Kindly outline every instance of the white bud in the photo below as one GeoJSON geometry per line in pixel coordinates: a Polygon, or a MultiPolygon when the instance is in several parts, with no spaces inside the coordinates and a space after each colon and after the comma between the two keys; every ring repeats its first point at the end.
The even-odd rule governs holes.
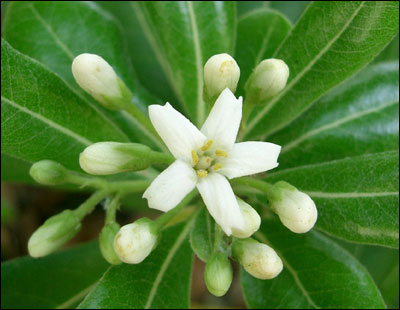
{"type": "Polygon", "coordinates": [[[81,168],[87,173],[95,175],[103,175],[114,174],[129,171],[134,171],[146,169],[150,163],[150,158],[149,156],[151,149],[144,145],[135,143],[102,142],[101,142],[92,144],[88,147],[80,154],[79,161],[81,168]]]}
{"type": "Polygon", "coordinates": [[[211,98],[217,98],[224,89],[229,88],[233,93],[235,92],[240,75],[240,71],[239,67],[234,59],[229,54],[224,53],[215,55],[209,58],[204,67],[204,75],[205,91],[207,95],[211,98]]]}
{"type": "Polygon", "coordinates": [[[132,95],[125,85],[118,77],[112,67],[101,57],[95,54],[84,53],[79,55],[73,60],[72,67],[72,72],[75,79],[79,86],[96,99],[100,103],[106,107],[112,109],[122,109],[124,105],[130,102],[132,95]]]}
{"type": "Polygon", "coordinates": [[[275,251],[270,247],[255,240],[250,238],[246,239],[238,239],[233,242],[232,249],[234,257],[239,260],[240,263],[248,273],[255,277],[259,279],[271,279],[275,277],[282,271],[283,267],[282,261],[275,251]]]}
{"type": "Polygon", "coordinates": [[[286,85],[289,75],[289,68],[283,60],[277,59],[266,59],[261,62],[255,69],[249,78],[245,86],[246,90],[246,95],[248,100],[253,103],[263,103],[268,99],[274,96],[282,90],[286,85]]]}
{"type": "Polygon", "coordinates": [[[232,228],[232,234],[234,237],[241,238],[247,238],[249,237],[259,229],[261,223],[261,219],[257,211],[248,204],[242,200],[238,198],[237,197],[238,204],[241,212],[244,219],[244,229],[242,229],[232,228]]]}
{"type": "Polygon", "coordinates": [[[137,264],[143,261],[151,252],[156,247],[159,237],[159,232],[155,223],[147,218],[143,218],[133,223],[121,227],[114,240],[114,249],[120,260],[129,264],[137,264]]]}
{"type": "Polygon", "coordinates": [[[317,220],[318,214],[316,206],[313,200],[306,194],[297,190],[295,187],[283,181],[280,181],[273,186],[279,191],[279,195],[271,200],[271,207],[277,214],[282,222],[287,228],[296,233],[305,233],[312,229],[317,220]]]}

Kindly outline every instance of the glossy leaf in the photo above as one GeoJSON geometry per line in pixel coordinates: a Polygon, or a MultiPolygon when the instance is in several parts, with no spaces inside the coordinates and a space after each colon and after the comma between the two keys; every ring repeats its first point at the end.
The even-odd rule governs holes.
{"type": "Polygon", "coordinates": [[[268,6],[272,9],[274,9],[280,12],[288,18],[288,19],[294,23],[298,22],[297,21],[301,16],[311,1],[293,1],[290,5],[285,1],[269,1],[270,5],[268,6]]]}
{"type": "Polygon", "coordinates": [[[128,309],[158,308],[162,309],[169,308],[176,308],[180,309],[189,307],[190,284],[192,264],[192,254],[188,240],[189,233],[193,225],[193,220],[189,220],[184,223],[173,226],[164,231],[162,238],[157,248],[141,263],[137,265],[132,265],[124,264],[110,268],[90,293],[79,306],[79,308],[88,309],[98,308],[105,309],[113,308],[128,309]]]}
{"type": "Polygon", "coordinates": [[[38,259],[27,257],[23,257],[6,262],[1,264],[1,279],[2,283],[1,290],[1,309],[44,309],[69,308],[75,305],[84,297],[98,280],[109,265],[101,255],[96,242],[90,243],[78,246],[38,259]]]}
{"type": "Polygon", "coordinates": [[[144,29],[163,68],[179,99],[191,120],[198,125],[202,125],[205,119],[207,107],[203,100],[203,67],[208,58],[215,54],[224,53],[232,54],[234,41],[235,27],[235,2],[207,2],[203,1],[197,2],[148,1],[144,2],[133,2],[138,18],[144,29]]]}
{"type": "Polygon", "coordinates": [[[42,65],[15,50],[6,42],[2,39],[1,48],[1,78],[2,86],[1,109],[1,143],[2,153],[23,161],[32,162],[44,159],[53,159],[63,164],[70,169],[79,170],[78,155],[85,147],[95,142],[107,140],[118,141],[127,141],[127,137],[111,122],[92,105],[77,95],[57,76],[42,65]]]}
{"type": "Polygon", "coordinates": [[[196,218],[193,228],[190,235],[190,243],[193,250],[199,259],[200,258],[203,262],[207,262],[209,257],[212,253],[214,242],[215,225],[215,221],[211,217],[208,212],[204,207],[196,218]]]}
{"type": "Polygon", "coordinates": [[[381,308],[385,307],[382,297],[367,271],[355,258],[333,241],[314,230],[305,234],[294,234],[287,229],[277,221],[265,220],[260,231],[256,235],[261,242],[266,243],[273,247],[284,263],[284,269],[277,277],[271,280],[260,280],[253,277],[243,271],[241,281],[246,301],[250,308],[259,309],[274,309],[278,308],[293,309],[328,308],[339,309],[358,308],[381,308]]]}
{"type": "MultiPolygon", "coordinates": [[[[146,112],[145,106],[152,103],[158,103],[155,99],[147,94],[139,84],[135,76],[126,47],[125,39],[122,35],[119,26],[112,16],[92,2],[74,1],[55,2],[47,1],[13,1],[7,11],[4,28],[4,36],[14,48],[46,65],[65,80],[71,87],[89,100],[94,101],[91,97],[85,94],[76,83],[72,75],[71,66],[74,57],[82,53],[92,53],[100,55],[111,65],[131,90],[134,95],[134,103],[140,106],[145,114],[146,112]]],[[[149,133],[140,126],[134,119],[124,112],[106,110],[96,104],[115,124],[123,129],[129,136],[130,140],[149,143],[149,133]]]]}
{"type": "Polygon", "coordinates": [[[399,169],[399,151],[389,151],[387,152],[371,154],[316,164],[295,167],[269,174],[268,181],[273,182],[284,180],[294,185],[300,190],[308,193],[316,203],[318,210],[318,219],[316,225],[318,229],[329,234],[351,241],[363,243],[378,244],[398,248],[399,236],[399,169]]]}
{"type": "Polygon", "coordinates": [[[376,65],[367,68],[320,100],[309,110],[285,129],[272,136],[267,140],[283,146],[279,159],[280,167],[284,169],[301,165],[329,161],[346,157],[393,150],[397,150],[399,146],[399,62],[391,62],[376,65]]]}
{"type": "Polygon", "coordinates": [[[254,68],[264,59],[271,58],[274,53],[291,29],[291,24],[286,18],[279,13],[273,10],[266,8],[251,11],[251,12],[238,19],[237,34],[237,41],[235,53],[235,58],[240,68],[241,72],[238,88],[238,93],[243,96],[243,91],[244,85],[254,68]]]}
{"type": "Polygon", "coordinates": [[[259,137],[265,138],[286,126],[300,115],[316,100],[333,87],[341,82],[369,63],[392,39],[398,33],[399,25],[399,3],[394,1],[364,2],[322,2],[316,1],[311,3],[288,37],[275,53],[274,58],[283,59],[288,65],[290,69],[290,76],[286,88],[268,102],[254,110],[247,127],[248,136],[252,138],[259,137]]]}

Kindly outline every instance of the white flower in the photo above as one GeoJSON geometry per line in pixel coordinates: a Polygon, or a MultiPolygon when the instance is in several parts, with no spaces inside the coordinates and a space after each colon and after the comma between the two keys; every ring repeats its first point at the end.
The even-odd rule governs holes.
{"type": "Polygon", "coordinates": [[[142,196],[148,199],[149,207],[166,212],[175,207],[190,192],[197,187],[210,214],[221,227],[227,235],[232,235],[232,228],[243,230],[245,223],[235,196],[227,179],[260,173],[278,166],[277,160],[281,147],[272,143],[262,142],[247,142],[235,143],[242,115],[242,98],[237,99],[229,89],[225,89],[218,98],[202,128],[198,130],[187,118],[177,111],[168,103],[164,106],[152,104],[149,108],[149,115],[152,123],[158,133],[176,159],[173,163],[156,178],[142,196]]]}

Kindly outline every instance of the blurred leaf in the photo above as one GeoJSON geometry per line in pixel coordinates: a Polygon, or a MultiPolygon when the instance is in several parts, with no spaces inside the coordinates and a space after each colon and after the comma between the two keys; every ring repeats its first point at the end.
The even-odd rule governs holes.
{"type": "Polygon", "coordinates": [[[284,264],[284,270],[273,280],[260,280],[253,277],[243,271],[241,280],[246,301],[250,308],[258,309],[263,308],[275,309],[280,308],[292,309],[329,308],[339,309],[358,308],[381,308],[385,306],[379,291],[366,270],[355,258],[337,244],[316,231],[312,231],[306,234],[293,234],[277,221],[265,220],[260,231],[256,235],[260,241],[269,245],[278,253],[284,264]]]}
{"type": "Polygon", "coordinates": [[[9,182],[22,182],[30,184],[35,184],[34,180],[29,176],[29,170],[33,162],[28,161],[15,158],[11,156],[4,153],[4,150],[2,150],[1,157],[1,180],[9,182]]]}
{"type": "MultiPolygon", "coordinates": [[[[92,2],[74,1],[63,1],[59,2],[49,1],[16,1],[11,3],[7,11],[4,28],[4,36],[14,48],[46,65],[65,80],[71,87],[85,97],[89,102],[94,100],[83,92],[74,80],[71,69],[71,65],[74,57],[82,53],[92,53],[100,55],[111,65],[128,86],[134,95],[134,103],[140,106],[145,114],[146,112],[145,105],[158,102],[152,97],[139,85],[134,73],[127,50],[126,43],[119,26],[112,16],[92,2]]],[[[107,110],[96,104],[98,109],[129,135],[130,140],[151,143],[145,131],[125,112],[107,110]]]]}
{"type": "Polygon", "coordinates": [[[251,13],[256,10],[269,7],[270,3],[270,1],[236,1],[237,10],[237,14],[239,18],[240,18],[247,14],[251,13]]]}
{"type": "Polygon", "coordinates": [[[17,210],[15,206],[7,199],[2,197],[1,200],[1,223],[2,225],[6,225],[15,220],[17,216],[17,210]]]}
{"type": "Polygon", "coordinates": [[[212,253],[214,242],[215,222],[210,216],[206,208],[202,208],[202,209],[196,218],[193,228],[190,235],[190,243],[193,250],[199,259],[200,258],[203,262],[207,262],[209,257],[212,253]]]}
{"type": "Polygon", "coordinates": [[[392,39],[398,33],[399,21],[398,2],[391,1],[367,2],[318,2],[312,2],[293,30],[272,57],[282,59],[289,65],[290,75],[288,84],[284,90],[264,105],[255,108],[247,126],[248,137],[253,138],[260,137],[265,138],[285,127],[305,111],[316,100],[333,87],[347,78],[370,62],[392,39]]]}
{"type": "Polygon", "coordinates": [[[224,53],[232,54],[233,50],[235,31],[235,2],[221,2],[201,1],[197,2],[149,1],[138,1],[133,4],[139,20],[169,80],[173,87],[178,98],[189,116],[196,125],[201,126],[205,118],[207,106],[203,100],[203,67],[208,58],[215,54],[224,53]]]}
{"type": "Polygon", "coordinates": [[[79,308],[86,309],[91,309],[96,308],[107,309],[118,308],[123,309],[164,308],[173,308],[180,309],[189,307],[189,302],[192,262],[193,258],[188,240],[188,236],[193,225],[193,219],[184,223],[173,226],[163,231],[163,236],[157,248],[141,263],[137,265],[121,264],[123,265],[114,266],[108,270],[94,288],[79,306],[79,308]]]}
{"type": "Polygon", "coordinates": [[[264,8],[253,11],[238,19],[237,40],[235,55],[236,60],[240,68],[241,72],[238,88],[239,96],[244,94],[243,88],[245,83],[253,70],[263,59],[270,58],[289,32],[291,28],[290,22],[279,13],[268,8],[264,8]]]}
{"type": "Polygon", "coordinates": [[[1,307],[9,309],[42,309],[69,308],[73,306],[83,298],[98,280],[109,265],[102,257],[95,241],[90,243],[78,246],[53,254],[43,258],[36,259],[28,257],[23,257],[6,262],[1,264],[1,280],[3,284],[1,287],[1,307]]]}
{"type": "Polygon", "coordinates": [[[268,140],[283,146],[279,160],[280,166],[284,169],[301,165],[329,161],[346,157],[399,149],[399,62],[390,62],[371,66],[361,72],[345,83],[341,85],[313,105],[311,109],[306,112],[289,126],[272,136],[268,140]]]}
{"type": "Polygon", "coordinates": [[[1,48],[1,78],[2,86],[1,113],[1,143],[2,153],[26,162],[33,162],[44,159],[53,159],[74,170],[80,170],[78,160],[79,153],[87,146],[95,142],[107,140],[118,141],[128,141],[127,137],[102,114],[88,102],[77,95],[57,76],[35,61],[13,49],[9,44],[2,39],[1,48]]]}
{"type": "Polygon", "coordinates": [[[270,8],[275,9],[279,11],[288,18],[291,22],[296,23],[311,1],[294,1],[289,3],[288,1],[269,1],[270,5],[269,6],[270,8]]]}
{"type": "Polygon", "coordinates": [[[274,173],[269,173],[268,181],[275,182],[279,180],[284,180],[294,185],[300,190],[308,193],[316,203],[319,215],[316,225],[318,229],[331,235],[347,240],[361,243],[378,244],[391,247],[398,247],[399,237],[399,154],[397,150],[366,155],[285,169],[274,173]]]}

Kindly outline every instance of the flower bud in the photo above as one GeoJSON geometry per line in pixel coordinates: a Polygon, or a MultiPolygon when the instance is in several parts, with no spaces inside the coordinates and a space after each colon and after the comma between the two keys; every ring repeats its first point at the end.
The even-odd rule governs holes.
{"type": "Polygon", "coordinates": [[[28,242],[28,248],[29,254],[33,257],[41,257],[50,254],[59,248],[75,236],[80,229],[81,225],[80,218],[71,210],[64,210],[63,212],[51,217],[44,222],[44,224],[37,229],[30,238],[28,242]]]}
{"type": "Polygon", "coordinates": [[[81,168],[86,172],[93,175],[103,175],[114,174],[129,171],[145,170],[150,164],[150,155],[151,149],[145,145],[134,143],[102,142],[98,142],[89,146],[80,154],[79,161],[81,168]]]}
{"type": "Polygon", "coordinates": [[[230,262],[227,256],[221,252],[217,252],[207,262],[204,274],[204,279],[209,292],[215,296],[219,297],[225,295],[231,285],[233,277],[233,270],[230,262]]]}
{"type": "Polygon", "coordinates": [[[224,53],[215,55],[209,58],[204,67],[204,80],[205,94],[210,98],[217,98],[224,89],[229,88],[233,93],[235,92],[240,75],[240,70],[235,60],[229,55],[224,53]]]}
{"type": "Polygon", "coordinates": [[[241,212],[244,219],[244,229],[241,230],[236,228],[232,228],[232,234],[234,237],[241,238],[247,238],[249,237],[259,229],[261,223],[261,219],[258,213],[248,204],[242,200],[238,198],[237,197],[238,204],[241,212]]]}
{"type": "Polygon", "coordinates": [[[120,260],[126,263],[133,264],[137,264],[143,261],[157,245],[160,235],[158,227],[156,223],[147,218],[142,218],[132,223],[121,227],[114,240],[114,249],[120,260]]]}
{"type": "Polygon", "coordinates": [[[268,99],[274,96],[282,90],[286,86],[287,80],[289,76],[289,69],[285,62],[279,59],[266,59],[261,62],[255,69],[249,78],[245,86],[246,94],[248,101],[255,104],[260,103],[264,103],[268,99]]]}
{"type": "Polygon", "coordinates": [[[100,250],[103,256],[106,260],[109,263],[114,265],[121,264],[121,260],[120,260],[115,252],[114,247],[114,239],[120,229],[120,225],[116,222],[112,222],[104,226],[99,236],[99,244],[100,250]]]}
{"type": "Polygon", "coordinates": [[[79,55],[73,60],[72,67],[72,73],[78,85],[108,109],[122,109],[131,102],[132,94],[126,86],[116,74],[112,67],[101,57],[95,54],[84,53],[79,55]]]}
{"type": "Polygon", "coordinates": [[[234,256],[249,274],[259,279],[271,279],[277,276],[282,271],[283,267],[281,259],[273,249],[265,244],[260,243],[252,238],[246,239],[236,239],[232,245],[232,252],[234,256]]]}
{"type": "Polygon", "coordinates": [[[43,160],[38,162],[37,162],[32,165],[29,172],[33,179],[37,182],[44,185],[58,185],[63,183],[66,181],[68,172],[66,168],[60,164],[54,161],[48,160],[43,160]]]}
{"type": "Polygon", "coordinates": [[[284,181],[280,181],[273,186],[279,192],[271,200],[271,207],[278,216],[283,224],[284,225],[293,232],[298,233],[305,233],[312,229],[317,219],[318,213],[314,201],[306,194],[297,190],[298,189],[284,181]]]}

